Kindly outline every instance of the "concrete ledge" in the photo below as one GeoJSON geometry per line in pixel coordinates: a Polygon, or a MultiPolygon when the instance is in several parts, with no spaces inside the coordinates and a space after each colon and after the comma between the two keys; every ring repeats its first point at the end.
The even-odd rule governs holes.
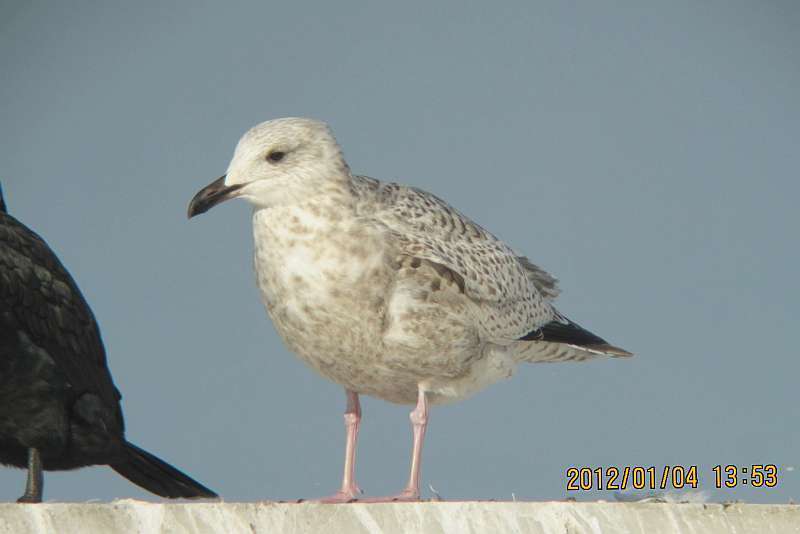
{"type": "Polygon", "coordinates": [[[654,534],[684,532],[696,534],[713,533],[800,533],[800,506],[791,505],[721,504],[529,502],[439,502],[383,504],[349,504],[339,505],[266,503],[153,503],[131,500],[108,503],[47,503],[38,505],[0,504],[0,534],[19,534],[52,532],[60,534],[125,533],[248,533],[371,533],[518,533],[535,534],[631,533],[654,534]]]}

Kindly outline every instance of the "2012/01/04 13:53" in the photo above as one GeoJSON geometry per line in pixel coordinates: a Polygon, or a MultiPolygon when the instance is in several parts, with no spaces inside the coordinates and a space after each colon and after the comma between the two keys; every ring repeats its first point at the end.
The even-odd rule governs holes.
{"type": "MultiPolygon", "coordinates": [[[[699,488],[698,465],[679,465],[671,466],[667,465],[660,469],[653,466],[570,467],[566,469],[566,491],[572,491],[646,489],[655,490],[699,488]]],[[[745,486],[773,488],[778,484],[777,468],[776,464],[755,464],[740,467],[732,464],[713,466],[714,486],[718,489],[745,486]]]]}

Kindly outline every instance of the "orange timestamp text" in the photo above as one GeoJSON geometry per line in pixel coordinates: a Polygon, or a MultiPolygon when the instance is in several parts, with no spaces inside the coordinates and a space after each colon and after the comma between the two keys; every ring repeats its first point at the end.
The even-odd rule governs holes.
{"type": "Polygon", "coordinates": [[[577,467],[573,466],[566,469],[566,491],[649,489],[654,490],[698,488],[698,467],[694,465],[688,466],[676,465],[658,468],[654,466],[586,467],[577,467]]]}
{"type": "MultiPolygon", "coordinates": [[[[613,490],[626,490],[631,489],[640,490],[697,489],[699,485],[698,465],[668,465],[661,467],[651,466],[567,467],[566,472],[566,491],[613,490]]],[[[718,489],[727,488],[731,489],[741,486],[748,486],[760,488],[772,488],[778,486],[778,467],[774,464],[754,464],[743,466],[719,464],[712,468],[714,486],[718,489]]]]}

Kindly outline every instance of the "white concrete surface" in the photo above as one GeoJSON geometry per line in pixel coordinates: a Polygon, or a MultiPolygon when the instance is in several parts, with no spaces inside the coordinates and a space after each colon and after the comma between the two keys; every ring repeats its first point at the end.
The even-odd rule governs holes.
{"type": "Polygon", "coordinates": [[[482,533],[569,534],[630,533],[634,534],[687,533],[697,534],[714,533],[800,533],[800,505],[623,503],[529,502],[431,502],[413,504],[347,504],[337,505],[272,503],[153,503],[131,500],[108,503],[48,503],[36,505],[0,504],[0,534],[21,534],[51,532],[60,534],[161,533],[179,534],[212,533],[300,533],[304,534],[327,533],[415,533],[482,533]]]}

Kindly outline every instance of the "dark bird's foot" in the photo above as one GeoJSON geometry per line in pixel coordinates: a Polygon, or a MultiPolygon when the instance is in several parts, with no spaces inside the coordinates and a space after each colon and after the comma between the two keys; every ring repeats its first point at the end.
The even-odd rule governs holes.
{"type": "Polygon", "coordinates": [[[31,495],[25,494],[18,499],[17,499],[16,503],[42,503],[42,495],[31,495]]]}

